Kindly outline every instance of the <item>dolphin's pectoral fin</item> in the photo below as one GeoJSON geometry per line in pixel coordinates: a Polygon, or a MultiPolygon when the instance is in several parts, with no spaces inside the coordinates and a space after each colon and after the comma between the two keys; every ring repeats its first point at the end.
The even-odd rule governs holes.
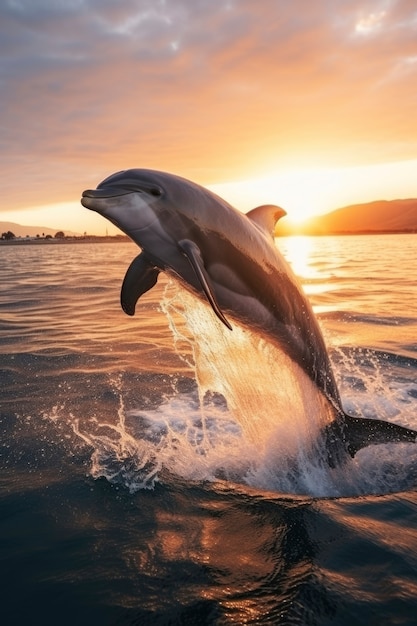
{"type": "Polygon", "coordinates": [[[210,278],[205,268],[199,247],[193,242],[191,240],[183,239],[177,243],[190,263],[210,304],[217,317],[232,331],[232,327],[222,312],[217,302],[211,282],[210,278]]]}
{"type": "Polygon", "coordinates": [[[348,452],[353,458],[359,450],[370,445],[386,443],[417,442],[417,431],[392,423],[381,420],[361,418],[345,415],[344,436],[348,452]]]}
{"type": "Polygon", "coordinates": [[[135,312],[135,307],[139,298],[156,284],[160,270],[156,267],[147,259],[146,255],[142,252],[131,263],[125,275],[121,290],[121,305],[124,312],[132,317],[135,312]]]}

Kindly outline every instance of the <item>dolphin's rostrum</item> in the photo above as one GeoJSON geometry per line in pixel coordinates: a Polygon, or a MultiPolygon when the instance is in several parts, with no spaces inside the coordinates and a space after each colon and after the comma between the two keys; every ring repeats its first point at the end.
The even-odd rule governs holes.
{"type": "Polygon", "coordinates": [[[305,376],[312,382],[327,415],[325,433],[328,461],[331,466],[344,461],[347,453],[353,457],[358,450],[371,444],[394,442],[416,442],[417,432],[386,421],[349,416],[344,412],[321,331],[310,305],[291,269],[277,249],[271,236],[276,223],[286,212],[279,207],[270,205],[257,207],[245,215],[208,190],[192,182],[171,174],[145,169],[130,169],[113,174],[98,185],[97,189],[84,191],[81,202],[85,207],[98,212],[124,231],[142,250],[127,270],[121,290],[121,305],[126,314],[133,315],[138,298],[155,285],[160,271],[165,271],[178,279],[185,288],[208,301],[217,317],[231,330],[233,320],[243,322],[280,348],[298,368],[300,375],[305,376]]]}

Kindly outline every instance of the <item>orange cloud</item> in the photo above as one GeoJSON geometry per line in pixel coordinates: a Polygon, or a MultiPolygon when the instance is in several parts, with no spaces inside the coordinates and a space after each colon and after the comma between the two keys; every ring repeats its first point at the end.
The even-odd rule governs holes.
{"type": "Polygon", "coordinates": [[[0,7],[0,77],[2,84],[2,131],[1,136],[2,210],[78,199],[80,191],[115,170],[140,166],[172,171],[206,184],[257,176],[289,165],[358,164],[417,158],[417,118],[415,114],[415,84],[417,68],[416,11],[414,2],[372,1],[299,2],[234,0],[125,0],[69,0],[64,4],[47,0],[9,0],[0,7]]]}

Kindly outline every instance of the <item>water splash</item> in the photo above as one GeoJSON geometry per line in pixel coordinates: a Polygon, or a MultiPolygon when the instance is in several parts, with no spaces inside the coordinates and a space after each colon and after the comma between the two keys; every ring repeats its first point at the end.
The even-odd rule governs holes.
{"type": "Polygon", "coordinates": [[[234,441],[235,453],[247,460],[245,473],[239,476],[239,481],[257,487],[292,492],[302,492],[323,495],[336,488],[338,470],[330,470],[321,434],[322,430],[333,417],[327,414],[328,408],[307,376],[280,350],[249,330],[234,322],[232,333],[215,318],[207,305],[178,290],[175,286],[168,286],[162,306],[169,320],[175,341],[181,346],[188,343],[192,356],[191,363],[194,369],[201,403],[204,408],[204,398],[213,391],[225,400],[230,419],[239,427],[240,441],[234,441]],[[176,322],[182,320],[182,327],[176,322]]]}
{"type": "MultiPolygon", "coordinates": [[[[395,491],[409,483],[417,466],[417,454],[404,465],[404,446],[380,446],[366,449],[341,467],[329,468],[323,443],[319,435],[328,418],[314,387],[287,358],[285,354],[256,335],[234,323],[232,333],[218,321],[209,307],[170,283],[166,288],[162,306],[172,332],[176,350],[194,374],[196,385],[194,392],[180,393],[173,383],[172,394],[163,398],[157,408],[125,411],[122,378],[113,379],[111,384],[120,399],[115,424],[93,416],[88,424],[73,420],[74,433],[93,449],[91,474],[95,477],[103,476],[113,483],[120,484],[132,491],[153,487],[157,481],[171,476],[191,481],[228,480],[265,490],[324,497],[395,491]]],[[[373,360],[369,383],[374,391],[384,388],[382,375],[373,360]]],[[[344,355],[344,366],[357,381],[361,380],[360,363],[344,355]]],[[[350,404],[364,408],[363,398],[350,393],[350,404]]]]}
{"type": "Polygon", "coordinates": [[[112,483],[121,484],[128,488],[131,492],[154,486],[161,464],[158,458],[142,439],[134,437],[127,429],[121,377],[111,379],[113,390],[117,392],[119,399],[119,406],[117,412],[117,418],[115,423],[104,421],[94,416],[81,428],[79,418],[71,417],[71,425],[74,432],[82,441],[93,449],[91,457],[91,475],[95,478],[104,477],[112,483]]]}

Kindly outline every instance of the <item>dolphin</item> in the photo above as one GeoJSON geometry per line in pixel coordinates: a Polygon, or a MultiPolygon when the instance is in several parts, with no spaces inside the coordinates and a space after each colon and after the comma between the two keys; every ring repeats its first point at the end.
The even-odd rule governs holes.
{"type": "Polygon", "coordinates": [[[137,300],[156,284],[159,273],[163,271],[174,277],[189,291],[208,302],[219,320],[231,331],[234,322],[246,325],[277,346],[297,367],[297,372],[308,379],[317,393],[319,404],[326,413],[324,433],[328,464],[333,468],[368,445],[395,442],[417,442],[417,431],[382,420],[349,416],[344,412],[322,333],[311,306],[294,274],[274,243],[273,232],[277,221],[287,213],[282,208],[272,205],[263,205],[243,214],[214,193],[190,181],[172,174],[146,169],[128,169],[109,176],[94,189],[83,191],[81,202],[83,206],[101,214],[129,236],[142,250],[128,268],[121,288],[121,306],[127,315],[134,315],[137,300]]]}

